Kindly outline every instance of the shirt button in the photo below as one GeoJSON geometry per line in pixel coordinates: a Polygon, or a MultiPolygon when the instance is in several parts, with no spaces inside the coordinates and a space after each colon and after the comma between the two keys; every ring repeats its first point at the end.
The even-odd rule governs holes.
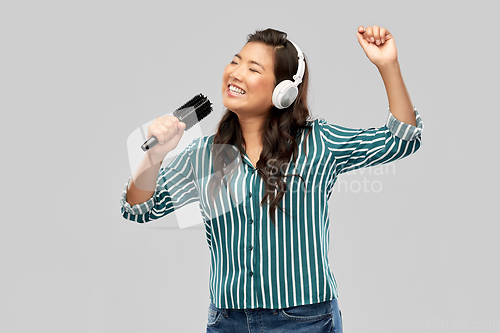
{"type": "Polygon", "coordinates": [[[250,276],[253,276],[253,272],[251,270],[249,273],[250,276]]]}
{"type": "Polygon", "coordinates": [[[252,244],[251,246],[250,244],[249,249],[252,250],[253,248],[252,244]]]}
{"type": "Polygon", "coordinates": [[[253,219],[251,218],[249,219],[249,223],[253,224],[251,223],[253,223],[253,219]]]}
{"type": "Polygon", "coordinates": [[[251,199],[252,194],[250,191],[248,194],[248,195],[251,199]]]}

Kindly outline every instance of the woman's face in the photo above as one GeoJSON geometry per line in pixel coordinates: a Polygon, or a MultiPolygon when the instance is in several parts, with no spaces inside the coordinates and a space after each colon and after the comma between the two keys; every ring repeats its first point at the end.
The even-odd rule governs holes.
{"type": "Polygon", "coordinates": [[[238,115],[250,115],[267,114],[272,107],[272,95],[275,85],[274,66],[272,49],[264,44],[259,42],[248,42],[224,69],[222,83],[222,89],[223,105],[228,109],[234,112],[238,115]]]}

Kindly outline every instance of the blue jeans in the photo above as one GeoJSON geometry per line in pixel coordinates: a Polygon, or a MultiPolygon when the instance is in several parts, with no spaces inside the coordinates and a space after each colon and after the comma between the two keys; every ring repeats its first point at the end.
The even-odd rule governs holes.
{"type": "Polygon", "coordinates": [[[258,333],[288,333],[292,332],[297,333],[342,333],[342,321],[340,309],[338,307],[337,299],[314,304],[278,309],[218,309],[211,301],[208,312],[207,333],[242,333],[247,332],[258,333]]]}

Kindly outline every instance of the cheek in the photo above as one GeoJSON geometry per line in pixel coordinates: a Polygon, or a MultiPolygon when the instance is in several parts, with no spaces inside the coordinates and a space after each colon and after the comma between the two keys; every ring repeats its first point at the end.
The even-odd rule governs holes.
{"type": "Polygon", "coordinates": [[[267,97],[272,96],[273,91],[274,89],[274,85],[273,83],[268,81],[269,80],[259,80],[256,84],[259,88],[260,93],[267,98],[267,97]]]}
{"type": "Polygon", "coordinates": [[[226,90],[225,89],[227,85],[227,83],[229,79],[229,73],[225,70],[224,69],[221,82],[221,86],[222,90],[226,90]]]}
{"type": "Polygon", "coordinates": [[[223,81],[223,85],[225,80],[226,81],[227,81],[229,77],[229,73],[230,75],[228,68],[226,67],[223,71],[222,77],[223,81]]]}
{"type": "Polygon", "coordinates": [[[266,80],[262,78],[255,78],[255,80],[252,80],[252,87],[254,87],[254,90],[258,90],[260,94],[273,94],[274,84],[268,80],[266,80]]]}
{"type": "Polygon", "coordinates": [[[225,69],[222,73],[222,85],[224,85],[224,82],[227,81],[227,76],[228,78],[227,72],[225,69]]]}

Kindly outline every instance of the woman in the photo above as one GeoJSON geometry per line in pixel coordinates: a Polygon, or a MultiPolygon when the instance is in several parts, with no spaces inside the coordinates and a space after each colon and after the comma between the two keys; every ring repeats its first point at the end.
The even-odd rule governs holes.
{"type": "Polygon", "coordinates": [[[328,200],[338,175],[355,169],[387,163],[410,155],[419,148],[422,125],[418,112],[414,109],[400,73],[394,39],[386,29],[375,26],[366,28],[359,26],[357,34],[359,42],[368,57],[378,67],[387,90],[390,112],[386,125],[379,128],[352,129],[330,124],[322,119],[311,119],[307,105],[308,74],[307,63],[299,47],[286,39],[286,33],[269,29],[249,35],[247,43],[224,69],[222,81],[223,104],[227,109],[214,135],[196,139],[166,167],[159,169],[166,155],[176,147],[186,126],[173,116],[158,117],[148,129],[148,138],[155,135],[161,143],[148,151],[135,174],[126,185],[122,195],[122,217],[138,222],[145,222],[159,218],[191,202],[198,202],[205,224],[207,240],[211,255],[210,286],[207,332],[342,332],[342,325],[335,279],[329,268],[328,254],[329,242],[329,219],[328,200]]]}

